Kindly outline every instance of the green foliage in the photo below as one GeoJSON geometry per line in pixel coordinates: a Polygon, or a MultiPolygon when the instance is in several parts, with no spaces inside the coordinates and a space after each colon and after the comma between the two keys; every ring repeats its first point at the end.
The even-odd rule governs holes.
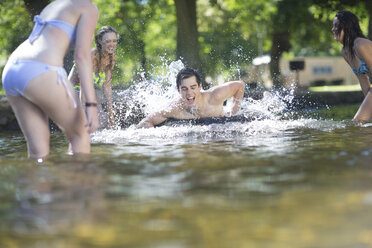
{"type": "Polygon", "coordinates": [[[0,55],[2,59],[7,56],[9,52],[15,49],[21,42],[27,38],[29,33],[32,29],[32,25],[30,17],[24,5],[24,2],[20,0],[3,0],[0,6],[0,33],[2,34],[0,40],[0,55]]]}
{"type": "Polygon", "coordinates": [[[27,38],[32,29],[32,25],[30,17],[24,5],[23,1],[19,0],[2,0],[0,4],[0,63],[0,71],[2,72],[3,68],[10,53],[12,51],[22,42],[27,38]]]}
{"type": "Polygon", "coordinates": [[[251,20],[253,15],[247,17],[246,12],[240,10],[238,3],[231,1],[217,1],[211,5],[209,1],[201,0],[198,3],[198,30],[200,35],[199,40],[201,49],[200,54],[207,74],[215,77],[222,74],[227,71],[232,72],[242,65],[250,63],[257,54],[259,49],[257,45],[258,39],[256,29],[251,30],[247,28],[246,20],[251,20]]]}
{"type": "Polygon", "coordinates": [[[309,90],[313,92],[345,92],[356,91],[360,91],[361,89],[360,85],[358,84],[354,84],[352,85],[338,85],[322,86],[318,86],[310,87],[309,90]]]}
{"type": "Polygon", "coordinates": [[[150,1],[106,0],[97,0],[95,3],[100,11],[99,26],[110,25],[116,28],[119,32],[121,36],[120,43],[118,46],[117,55],[118,61],[117,66],[118,70],[113,80],[114,84],[117,83],[125,84],[130,83],[132,79],[137,77],[141,72],[144,72],[152,74],[155,69],[163,63],[163,58],[174,59],[176,44],[175,45],[176,29],[175,10],[173,5],[173,1],[165,0],[150,1]]]}
{"type": "MultiPolygon", "coordinates": [[[[333,36],[331,32],[332,20],[337,10],[346,7],[357,14],[361,21],[362,30],[367,32],[369,14],[364,7],[364,2],[360,0],[332,0],[328,1],[316,0],[278,0],[274,1],[260,0],[197,0],[197,22],[199,34],[200,54],[206,74],[215,78],[219,75],[233,76],[236,71],[251,63],[252,59],[263,54],[268,54],[271,47],[271,36],[274,30],[282,29],[289,32],[291,48],[286,57],[297,56],[339,55],[341,45],[333,41],[333,36]]],[[[177,22],[175,11],[174,0],[94,0],[100,13],[97,29],[104,25],[109,25],[115,27],[121,35],[121,41],[118,46],[116,71],[112,81],[117,85],[127,85],[143,71],[152,78],[164,68],[164,64],[175,59],[176,47],[177,22]]],[[[1,0],[0,7],[0,70],[9,55],[31,32],[33,24],[22,0],[1,0]]]]}
{"type": "Polygon", "coordinates": [[[303,19],[299,14],[300,19],[297,22],[300,28],[297,30],[303,30],[300,32],[294,32],[291,42],[293,44],[292,53],[298,56],[322,56],[329,55],[331,56],[340,55],[340,44],[334,41],[331,31],[332,26],[332,22],[338,10],[344,9],[346,8],[356,14],[360,18],[362,30],[367,31],[368,20],[369,16],[367,15],[363,4],[354,0],[352,1],[348,0],[330,1],[313,0],[308,2],[312,3],[307,9],[307,13],[302,15],[303,19]]]}
{"type": "MultiPolygon", "coordinates": [[[[24,2],[20,0],[2,0],[0,3],[0,34],[2,34],[0,37],[0,72],[2,72],[3,68],[10,53],[12,51],[22,42],[27,38],[29,33],[32,29],[32,25],[30,21],[30,17],[24,5],[24,2]]],[[[2,88],[2,84],[0,84],[0,89],[2,88]]]]}

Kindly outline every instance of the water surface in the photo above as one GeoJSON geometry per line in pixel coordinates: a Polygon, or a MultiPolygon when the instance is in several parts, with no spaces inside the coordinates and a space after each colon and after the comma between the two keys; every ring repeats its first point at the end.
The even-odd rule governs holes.
{"type": "Polygon", "coordinates": [[[92,135],[92,154],[85,156],[70,156],[66,154],[67,143],[62,133],[54,132],[51,137],[51,155],[45,163],[39,164],[26,158],[26,145],[22,133],[0,133],[0,247],[25,247],[29,248],[60,247],[149,247],[153,248],[220,247],[372,247],[372,127],[371,123],[356,125],[350,121],[358,106],[345,107],[351,111],[336,111],[332,109],[299,111],[293,109],[293,93],[292,89],[280,94],[265,94],[262,100],[244,99],[240,114],[258,117],[251,122],[218,124],[199,126],[186,125],[170,126],[148,129],[136,129],[134,124],[143,116],[163,108],[178,95],[173,79],[183,64],[175,61],[168,69],[165,76],[152,81],[137,82],[131,89],[117,93],[118,118],[125,121],[123,127],[115,130],[100,130],[92,135]]]}
{"type": "Polygon", "coordinates": [[[52,156],[43,164],[38,164],[25,158],[26,150],[24,139],[20,133],[0,133],[0,247],[372,247],[372,130],[370,124],[356,125],[347,120],[343,121],[315,118],[286,118],[282,117],[243,123],[218,124],[206,126],[161,127],[154,129],[138,129],[131,127],[119,130],[101,130],[92,136],[92,155],[74,158],[65,154],[67,143],[59,132],[52,135],[52,156]]]}

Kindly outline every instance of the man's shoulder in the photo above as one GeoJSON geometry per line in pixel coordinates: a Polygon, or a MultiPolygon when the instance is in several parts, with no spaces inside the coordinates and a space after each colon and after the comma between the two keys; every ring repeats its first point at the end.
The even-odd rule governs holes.
{"type": "Polygon", "coordinates": [[[218,105],[225,100],[223,95],[225,95],[225,92],[229,91],[229,88],[224,84],[219,84],[221,85],[216,85],[205,91],[203,91],[203,98],[205,103],[207,102],[210,104],[218,105]]]}
{"type": "Polygon", "coordinates": [[[171,115],[176,112],[180,111],[184,109],[184,105],[181,100],[183,99],[177,99],[173,101],[168,105],[168,106],[161,111],[159,111],[163,113],[163,115],[167,115],[167,117],[172,117],[171,115]]]}
{"type": "Polygon", "coordinates": [[[223,84],[211,88],[209,96],[209,102],[211,102],[216,105],[218,105],[222,103],[226,100],[234,96],[234,94],[242,89],[243,89],[244,92],[244,82],[242,81],[230,81],[223,84]]]}

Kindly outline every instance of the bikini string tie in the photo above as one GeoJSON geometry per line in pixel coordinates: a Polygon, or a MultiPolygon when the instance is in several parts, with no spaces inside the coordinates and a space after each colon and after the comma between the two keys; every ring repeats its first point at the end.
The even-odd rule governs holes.
{"type": "Polygon", "coordinates": [[[46,21],[42,19],[39,15],[35,15],[33,21],[34,19],[35,24],[33,29],[28,39],[30,39],[29,40],[31,44],[37,39],[47,23],[46,21]]]}

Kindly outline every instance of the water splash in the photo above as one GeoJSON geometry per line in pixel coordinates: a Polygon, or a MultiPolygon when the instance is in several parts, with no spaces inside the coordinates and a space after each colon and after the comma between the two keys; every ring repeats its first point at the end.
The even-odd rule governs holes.
{"type": "MultiPolygon", "coordinates": [[[[173,101],[179,97],[176,87],[176,75],[184,66],[181,61],[172,61],[159,75],[150,75],[150,81],[142,75],[131,87],[124,91],[116,92],[116,109],[118,109],[118,118],[124,128],[116,130],[102,130],[96,133],[92,137],[92,141],[99,143],[112,143],[119,144],[124,141],[147,143],[152,144],[155,142],[173,143],[178,142],[183,143],[187,140],[196,140],[198,141],[235,139],[238,137],[256,137],[264,135],[275,136],[298,129],[315,129],[323,131],[328,131],[340,128],[345,128],[345,123],[326,120],[320,120],[312,118],[305,118],[297,113],[293,114],[292,106],[295,95],[295,88],[293,87],[280,91],[272,92],[264,91],[260,99],[254,99],[250,97],[245,97],[241,103],[241,108],[237,114],[242,115],[249,119],[254,120],[246,123],[238,123],[214,124],[202,126],[194,126],[187,124],[146,129],[138,129],[135,125],[146,116],[150,114],[163,109],[168,106],[173,101]]],[[[229,100],[224,108],[226,113],[232,108],[232,100],[229,100]]]]}
{"type": "MultiPolygon", "coordinates": [[[[184,68],[184,64],[179,60],[171,62],[169,65],[164,65],[165,70],[160,71],[160,75],[149,75],[150,79],[146,79],[143,74],[127,90],[115,92],[114,98],[117,115],[117,121],[123,127],[128,127],[133,124],[136,124],[146,116],[150,114],[164,109],[170,105],[175,99],[179,98],[179,94],[176,88],[176,76],[181,69],[184,68]]],[[[293,90],[288,94],[284,94],[284,97],[276,93],[264,92],[262,100],[256,100],[252,98],[244,98],[241,104],[241,108],[238,114],[248,117],[255,116],[260,119],[264,118],[275,119],[277,115],[283,111],[293,98],[293,90]]],[[[230,100],[224,108],[226,113],[231,109],[232,101],[230,100]]]]}
{"type": "Polygon", "coordinates": [[[141,119],[150,114],[163,109],[168,106],[175,99],[180,96],[179,95],[176,88],[176,76],[178,73],[184,66],[180,60],[172,62],[166,67],[168,69],[156,75],[149,75],[149,80],[144,77],[143,73],[139,79],[133,83],[131,87],[123,91],[115,92],[114,101],[115,99],[115,109],[117,110],[117,114],[116,118],[118,123],[121,123],[121,126],[127,127],[133,124],[137,124],[141,119]]]}
{"type": "Polygon", "coordinates": [[[139,129],[134,126],[120,130],[110,130],[108,129],[97,132],[92,136],[92,142],[97,143],[123,144],[134,143],[138,143],[152,145],[156,144],[160,145],[173,144],[198,143],[203,142],[241,140],[248,139],[251,143],[253,137],[258,139],[275,137],[276,138],[308,129],[316,130],[324,132],[329,132],[338,129],[344,129],[347,125],[347,123],[328,120],[307,119],[285,120],[266,119],[264,120],[257,120],[245,123],[240,123],[234,122],[223,124],[213,124],[201,126],[195,125],[167,126],[145,129],[139,129]]]}

